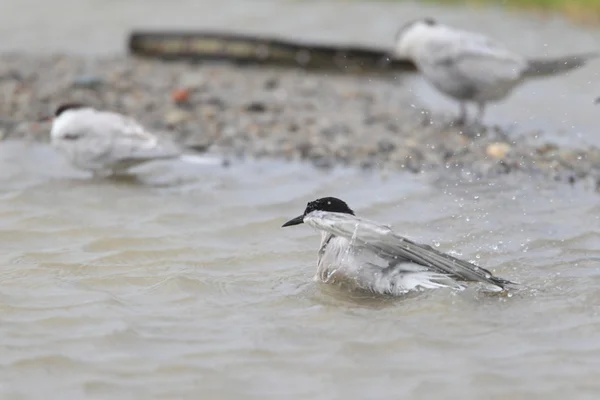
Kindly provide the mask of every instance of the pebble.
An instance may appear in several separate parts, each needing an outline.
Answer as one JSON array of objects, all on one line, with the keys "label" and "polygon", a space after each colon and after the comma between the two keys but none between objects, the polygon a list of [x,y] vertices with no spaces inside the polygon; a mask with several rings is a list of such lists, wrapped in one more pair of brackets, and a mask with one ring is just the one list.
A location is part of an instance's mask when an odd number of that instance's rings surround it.
[{"label": "pebble", "polygon": [[173,127],[179,125],[192,119],[192,115],[190,112],[180,109],[171,109],[164,115],[164,120],[168,126]]},{"label": "pebble", "polygon": [[508,153],[511,149],[511,146],[507,143],[500,142],[496,142],[488,145],[486,151],[487,155],[494,159],[504,159]]},{"label": "pebble", "polygon": [[[99,108],[117,111],[132,116],[151,128],[169,127],[172,139],[201,148],[209,146],[238,157],[269,157],[308,161],[322,168],[345,165],[388,171],[401,169],[419,173],[424,170],[481,177],[518,173],[566,181],[589,179],[600,183],[600,150],[592,148],[573,150],[546,143],[538,132],[508,132],[499,127],[468,129],[453,127],[451,122],[455,115],[437,115],[421,108],[412,93],[395,88],[391,91],[383,84],[374,85],[363,76],[321,74],[293,69],[262,69],[258,67],[240,67],[224,64],[190,64],[182,62],[162,62],[123,57],[100,58],[93,60],[75,56],[0,55],[0,114],[23,123],[1,124],[2,136],[48,141],[47,128],[42,135],[33,122],[65,101],[83,102]],[[169,96],[182,88],[194,93],[192,102],[189,96]]]},{"label": "pebble", "polygon": [[186,89],[178,89],[174,91],[173,91],[171,95],[172,101],[176,104],[185,104],[189,103],[190,97],[190,91]]},{"label": "pebble", "polygon": [[249,112],[264,113],[267,109],[267,108],[265,104],[261,102],[257,101],[253,101],[246,105],[245,110]]},{"label": "pebble", "polygon": [[77,76],[73,79],[72,86],[76,88],[97,89],[104,84],[104,80],[100,76],[92,75],[81,75]]}]

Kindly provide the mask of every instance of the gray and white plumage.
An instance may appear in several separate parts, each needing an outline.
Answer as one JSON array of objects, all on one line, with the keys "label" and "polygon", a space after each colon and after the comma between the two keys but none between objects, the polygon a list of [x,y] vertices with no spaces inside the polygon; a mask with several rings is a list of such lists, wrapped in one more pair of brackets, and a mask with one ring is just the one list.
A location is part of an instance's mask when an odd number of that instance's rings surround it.
[{"label": "gray and white plumage", "polygon": [[134,119],[115,112],[97,110],[93,108],[77,104],[66,104],[60,106],[56,111],[51,130],[51,143],[58,150],[75,166],[81,169],[90,171],[97,175],[107,176],[125,173],[131,168],[153,160],[178,159],[191,162],[215,164],[220,161],[201,156],[184,154],[183,150],[170,141],[160,139],[154,134],[150,132]]},{"label": "gray and white plumage", "polygon": [[399,235],[388,226],[355,216],[353,211],[341,200],[330,196],[308,203],[304,214],[287,222],[283,227],[305,223],[323,233],[318,257],[316,279],[328,283],[339,282],[348,283],[357,288],[381,294],[399,295],[415,289],[432,289],[445,287],[463,290],[465,282],[478,282],[497,292],[517,284],[495,276],[490,271],[436,250],[430,246],[416,243]]},{"label": "gray and white plumage", "polygon": [[464,123],[466,119],[466,103],[475,103],[479,109],[479,120],[483,117],[484,108],[487,103],[500,101],[510,94],[514,88],[530,78],[547,76],[562,73],[583,66],[589,59],[597,57],[597,52],[548,59],[530,60],[509,50],[499,43],[481,34],[457,29],[441,24],[430,18],[408,22],[398,31],[392,56],[413,61],[426,80],[442,93],[460,102],[461,110],[460,122]]}]

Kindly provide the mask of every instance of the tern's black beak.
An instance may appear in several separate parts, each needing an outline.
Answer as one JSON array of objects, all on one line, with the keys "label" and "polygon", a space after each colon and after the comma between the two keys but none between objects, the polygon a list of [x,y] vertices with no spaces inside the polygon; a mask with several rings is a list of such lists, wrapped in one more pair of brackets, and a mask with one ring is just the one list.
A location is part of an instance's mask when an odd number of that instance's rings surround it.
[{"label": "tern's black beak", "polygon": [[53,121],[54,117],[52,116],[42,116],[36,121],[40,123],[41,123]]},{"label": "tern's black beak", "polygon": [[284,227],[291,226],[301,224],[303,223],[303,220],[304,216],[302,215],[288,221],[284,224],[281,226]]}]

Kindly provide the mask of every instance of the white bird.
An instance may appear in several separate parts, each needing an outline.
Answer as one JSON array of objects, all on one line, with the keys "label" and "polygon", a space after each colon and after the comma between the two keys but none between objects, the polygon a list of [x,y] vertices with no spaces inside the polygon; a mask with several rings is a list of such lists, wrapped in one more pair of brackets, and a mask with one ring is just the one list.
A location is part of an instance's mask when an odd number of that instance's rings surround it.
[{"label": "white bird", "polygon": [[381,294],[398,295],[417,289],[430,289],[446,287],[457,289],[464,289],[464,281],[480,282],[493,291],[501,291],[517,284],[495,276],[490,271],[440,252],[429,246],[413,242],[395,233],[390,227],[357,217],[344,201],[333,197],[326,197],[309,202],[303,214],[283,224],[283,228],[304,223],[323,233],[318,256],[317,270],[315,280],[327,283],[344,283],[356,288]]},{"label": "white bird", "polygon": [[178,159],[188,162],[204,164],[220,164],[222,160],[199,155],[185,154],[182,149],[173,143],[165,140],[161,140],[135,120],[115,112],[97,110],[91,107],[75,103],[61,104],[55,111],[51,131],[51,143],[58,150],[75,166],[81,169],[91,171],[94,175],[105,176],[112,176],[125,173],[131,168],[150,161],[169,159]]},{"label": "white bird", "polygon": [[441,24],[430,18],[426,18],[409,22],[400,28],[396,38],[393,57],[411,60],[423,76],[439,91],[460,102],[460,115],[457,122],[464,125],[467,118],[466,102],[476,103],[478,110],[478,121],[482,120],[486,104],[502,100],[517,86],[530,78],[559,74],[584,65],[589,59],[597,57],[598,53],[572,55],[550,59],[529,60],[507,49],[502,45],[481,34],[457,29]]}]

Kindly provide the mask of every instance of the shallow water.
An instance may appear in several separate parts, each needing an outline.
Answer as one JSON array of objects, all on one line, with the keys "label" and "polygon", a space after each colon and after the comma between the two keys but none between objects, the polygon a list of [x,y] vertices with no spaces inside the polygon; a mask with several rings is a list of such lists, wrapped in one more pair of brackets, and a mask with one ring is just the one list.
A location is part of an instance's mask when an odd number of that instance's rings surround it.
[{"label": "shallow water", "polygon": [[[514,177],[479,182],[466,175],[459,180],[437,179],[430,175],[390,174],[343,169],[323,172],[301,164],[251,162],[226,169],[161,162],[141,168],[139,178],[115,182],[92,179],[69,166],[46,145],[2,141],[0,151],[0,399],[84,398],[110,399],[280,399],[395,398],[528,399],[597,398],[600,361],[600,249],[598,196],[587,189]],[[421,7],[409,4],[229,1],[207,1],[153,1],[59,0],[44,8],[41,1],[0,2],[0,51],[65,52],[108,54],[121,51],[129,27],[168,27],[235,28],[240,31],[275,33],[308,39],[373,43],[390,40],[400,21],[431,13],[451,23],[490,33],[518,51],[538,55],[590,50],[600,36],[558,21],[532,20],[490,12]],[[361,216],[392,224],[401,233],[492,269],[497,275],[525,283],[525,287],[510,298],[487,296],[473,290],[457,293],[441,290],[390,300],[354,294],[312,282],[319,236],[305,226],[283,229],[279,225],[302,211],[307,201],[326,195],[344,198]],[[591,102],[598,93],[596,68],[585,68],[567,77],[532,83],[490,111],[490,122],[541,128],[543,137],[581,144],[600,140],[593,136],[600,120]],[[455,111],[417,79],[411,82],[419,100]]]},{"label": "shallow water", "polygon": [[[399,1],[369,1],[183,0],[172,1],[146,0],[113,1],[107,0],[54,0],[50,8],[45,0],[0,1],[0,51],[22,51],[40,53],[68,52],[92,55],[111,54],[125,51],[128,34],[134,28],[179,29],[211,29],[247,33],[280,35],[291,38],[322,42],[363,44],[389,48],[400,25],[408,20],[430,15],[451,25],[485,33],[503,43],[512,50],[531,57],[558,56],[573,53],[596,51],[600,48],[600,30],[578,27],[559,18],[544,18],[531,15],[505,12],[501,7],[489,9],[480,7],[472,8],[446,7]],[[539,132],[540,137],[563,145],[582,146],[590,144],[600,145],[600,108],[593,102],[600,94],[600,59],[589,65],[563,76],[533,81],[519,88],[505,101],[489,107],[485,120],[487,124],[497,124],[503,127],[516,126],[516,132]],[[439,94],[420,78],[409,81],[409,89],[415,93],[415,103],[439,112],[454,114],[458,112],[457,105]]]},{"label": "shallow water", "polygon": [[[600,237],[597,231],[600,209],[597,195],[578,187],[526,184],[518,178],[472,183],[467,175],[460,184],[412,174],[384,174],[343,169],[325,172],[303,165],[256,161],[225,168],[162,162],[140,168],[138,178],[116,182],[91,179],[68,165],[46,145],[4,141],[0,147],[0,238],[2,242],[0,300],[0,398],[47,398],[48,392],[57,398],[214,398],[231,399],[304,398],[308,399],[405,397],[416,398],[535,398],[558,399],[569,393],[592,399],[600,388],[596,374],[600,361],[599,329]],[[527,286],[510,298],[491,297],[470,289],[462,293],[440,290],[396,300],[373,298],[312,282],[319,236],[305,225],[281,230],[281,224],[302,211],[307,201],[325,195],[335,195],[347,200],[361,216],[392,224],[402,233],[491,268],[497,275],[523,282]]]}]

